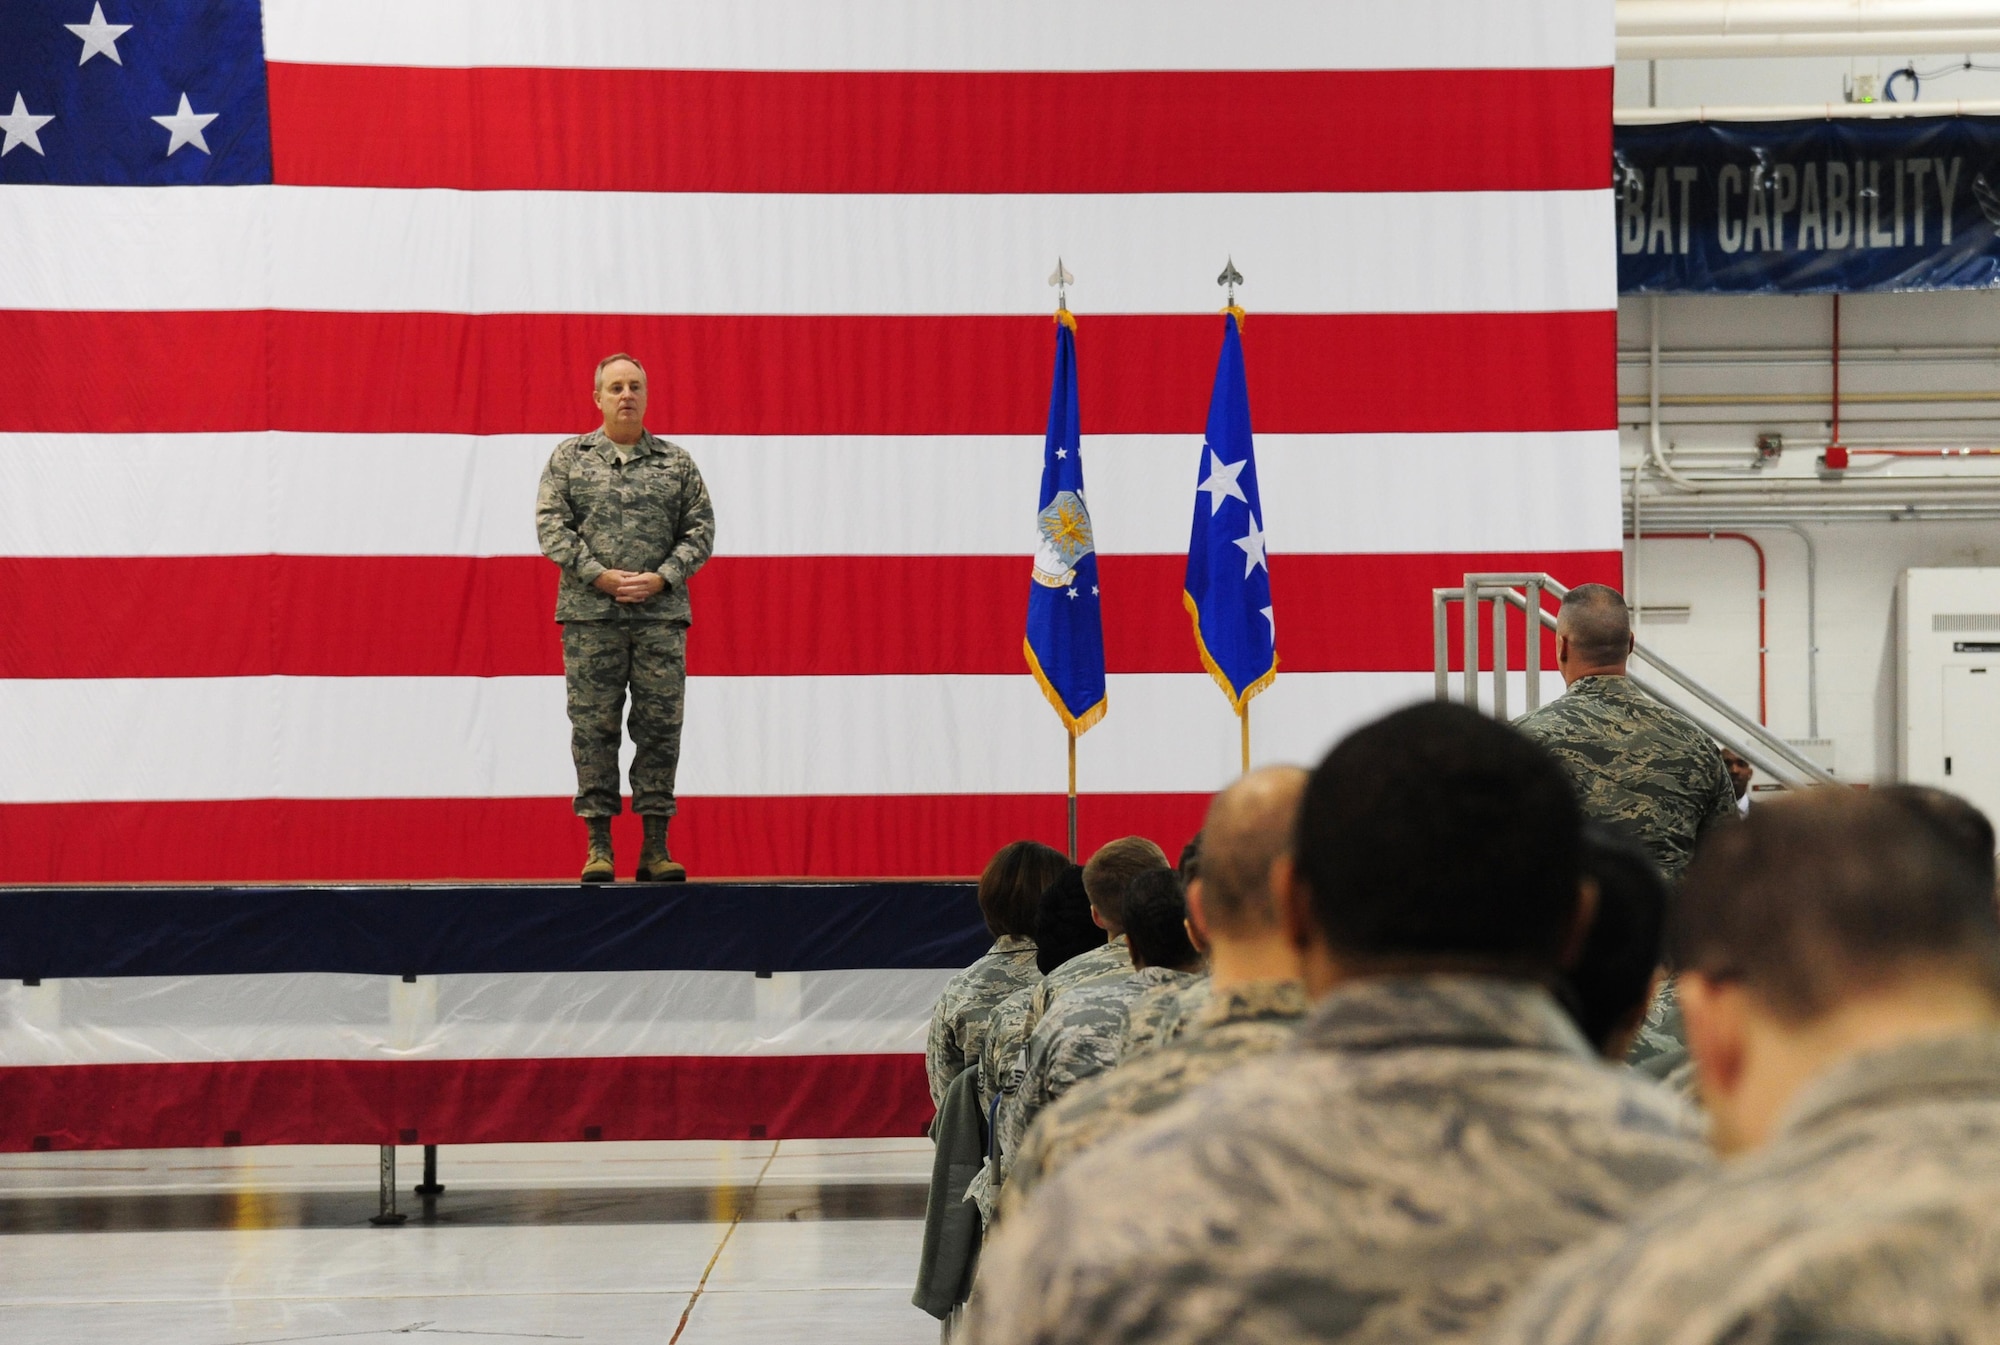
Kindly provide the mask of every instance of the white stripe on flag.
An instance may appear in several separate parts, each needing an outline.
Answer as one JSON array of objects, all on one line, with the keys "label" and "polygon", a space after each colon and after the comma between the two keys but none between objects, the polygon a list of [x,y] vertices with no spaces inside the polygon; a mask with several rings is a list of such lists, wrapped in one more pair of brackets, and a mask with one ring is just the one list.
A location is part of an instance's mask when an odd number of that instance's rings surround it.
[{"label": "white stripe on flag", "polygon": [[[0,434],[0,453],[17,488],[0,493],[0,556],[327,555],[538,555],[531,511],[535,487],[554,437],[252,433],[169,435]],[[1273,549],[1279,554],[1614,551],[1620,547],[1616,431],[1541,433],[1328,435],[1259,435],[1258,453]],[[718,555],[1020,555],[1025,565],[1032,546],[1020,515],[1032,505],[1040,436],[684,437],[719,505]],[[1098,549],[1105,555],[1181,554],[1188,540],[1187,495],[1195,479],[1200,440],[1196,435],[1091,436],[1084,446]]]},{"label": "white stripe on flag", "polygon": [[1319,313],[1580,311],[1616,306],[1615,254],[1604,242],[1611,192],[891,196],[422,191],[277,187],[103,188],[16,186],[0,193],[0,233],[15,244],[0,253],[0,308],[146,310],[262,309],[500,313],[1043,314],[1053,306],[1044,278],[1057,255],[1082,279],[1072,298],[1082,313],[1180,313],[1214,309],[1216,258],[1228,254],[1256,283],[1257,311]]},{"label": "white stripe on flag", "polygon": [[[0,681],[0,803],[202,799],[568,797],[575,787],[561,677],[291,677]],[[1034,680],[1022,675],[907,675],[692,678],[678,787],[683,796],[743,796],[1062,793],[1066,780],[1060,730]],[[1206,793],[1228,782],[1240,768],[1237,722],[1211,680],[1203,674],[1114,674],[1107,680],[1112,712],[1079,755],[1080,788],[1096,793]],[[1351,728],[1433,692],[1429,673],[1286,673],[1255,703],[1256,748],[1260,760],[1310,762]]]},{"label": "white stripe on flag", "polygon": [[1077,70],[1519,68],[1611,66],[1615,54],[1610,0],[1406,0],[1369,4],[1315,0],[1247,0],[1224,8],[1203,0],[1018,0],[1002,6],[938,6],[931,0],[498,0],[264,0],[265,50],[273,61],[376,65],[842,70]]},{"label": "white stripe on flag", "polygon": [[9,1067],[261,1060],[429,1060],[922,1053],[929,1016],[953,969],[882,970],[752,973],[746,972],[599,972],[460,974],[420,977],[417,981],[353,974],[305,973],[49,980],[38,987],[0,985],[0,1057]]}]

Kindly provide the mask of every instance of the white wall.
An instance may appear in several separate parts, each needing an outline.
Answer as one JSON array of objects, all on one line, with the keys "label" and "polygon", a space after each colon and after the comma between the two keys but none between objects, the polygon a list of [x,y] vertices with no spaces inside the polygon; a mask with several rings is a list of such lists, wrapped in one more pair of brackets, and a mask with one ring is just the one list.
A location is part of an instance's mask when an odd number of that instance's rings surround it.
[{"label": "white wall", "polygon": [[[2000,524],[1882,523],[1805,524],[1819,548],[1819,735],[1834,739],[1837,774],[1853,780],[1890,779],[1895,775],[1896,694],[1894,596],[1898,578],[1906,567],[2000,565]],[[1646,605],[1687,603],[1692,610],[1686,623],[1642,625],[1641,639],[1748,710],[1756,706],[1755,568],[1751,550],[1741,542],[1646,540],[1639,575],[1640,601]],[[1769,556],[1769,724],[1784,737],[1807,737],[1808,719],[1804,545],[1784,530],[1753,530]],[[1634,557],[1627,542],[1628,585]]]}]

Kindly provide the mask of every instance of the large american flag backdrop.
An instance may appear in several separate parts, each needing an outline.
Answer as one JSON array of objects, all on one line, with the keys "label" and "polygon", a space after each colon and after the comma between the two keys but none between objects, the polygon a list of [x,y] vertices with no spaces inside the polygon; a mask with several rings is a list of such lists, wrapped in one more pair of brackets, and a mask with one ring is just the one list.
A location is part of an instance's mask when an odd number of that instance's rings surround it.
[{"label": "large american flag backdrop", "polygon": [[1429,688],[1428,590],[1473,569],[1548,570],[1569,582],[1618,576],[1608,0],[1018,0],[999,6],[916,0],[103,0],[9,0],[0,17],[0,883],[556,878],[580,864],[552,584],[531,529],[535,476],[557,439],[595,426],[589,375],[600,355],[629,349],[652,373],[651,427],[692,450],[718,504],[717,557],[697,578],[676,852],[698,876],[971,874],[1006,839],[1064,836],[1065,737],[1021,657],[1053,339],[1047,278],[1059,255],[1074,274],[1084,443],[1102,571],[1110,714],[1080,745],[1083,845],[1135,830],[1175,844],[1237,767],[1237,722],[1199,663],[1179,595],[1228,257],[1247,276],[1245,336],[1282,675],[1253,708],[1258,758],[1308,760],[1346,728]]}]

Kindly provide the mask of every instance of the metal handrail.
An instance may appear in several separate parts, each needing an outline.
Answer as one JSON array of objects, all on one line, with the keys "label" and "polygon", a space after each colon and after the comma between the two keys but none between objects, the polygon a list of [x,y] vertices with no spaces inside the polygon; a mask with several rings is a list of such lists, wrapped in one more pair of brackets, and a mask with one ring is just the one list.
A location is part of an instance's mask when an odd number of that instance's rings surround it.
[{"label": "metal handrail", "polygon": [[[1462,604],[1466,655],[1461,700],[1471,708],[1479,709],[1479,606],[1490,602],[1494,608],[1492,714],[1507,719],[1508,636],[1505,611],[1510,606],[1535,615],[1541,628],[1555,630],[1558,617],[1544,608],[1540,597],[1544,591],[1561,601],[1569,588],[1545,573],[1466,573],[1462,587],[1433,589],[1434,675],[1437,700],[1450,700],[1448,608],[1453,601]],[[1685,698],[1692,700],[1730,727],[1719,731],[1713,722],[1704,726],[1725,745],[1788,788],[1837,783],[1832,774],[1712,690],[1646,646],[1635,642],[1633,655],[1659,673]],[[1540,706],[1540,638],[1527,638],[1524,661],[1526,710],[1530,713]],[[1650,678],[1633,676],[1633,683],[1662,701],[1678,700]]]}]

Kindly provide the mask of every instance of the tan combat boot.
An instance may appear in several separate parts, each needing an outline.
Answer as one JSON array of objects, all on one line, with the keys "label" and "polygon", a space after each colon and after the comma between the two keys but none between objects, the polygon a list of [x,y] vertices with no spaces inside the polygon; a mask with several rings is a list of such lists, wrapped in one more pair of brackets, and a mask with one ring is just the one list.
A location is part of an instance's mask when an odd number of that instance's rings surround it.
[{"label": "tan combat boot", "polygon": [[615,875],[611,835],[611,823],[609,818],[586,818],[589,836],[586,859],[581,875],[582,883],[606,883],[614,881]]},{"label": "tan combat boot", "polygon": [[646,816],[642,818],[643,830],[643,844],[635,878],[640,882],[685,882],[687,875],[685,867],[671,859],[667,844],[668,817]]}]

